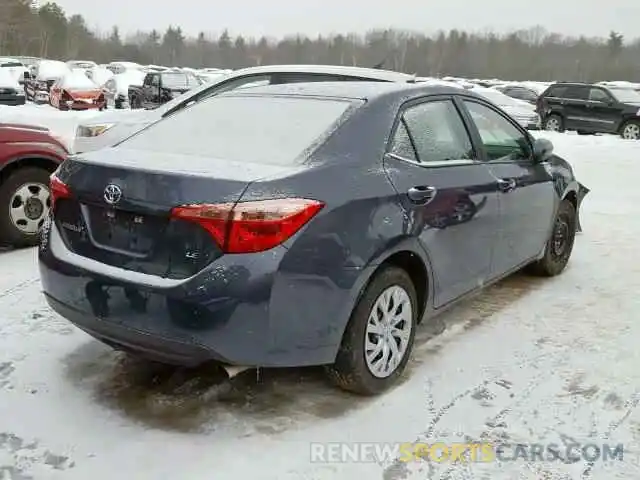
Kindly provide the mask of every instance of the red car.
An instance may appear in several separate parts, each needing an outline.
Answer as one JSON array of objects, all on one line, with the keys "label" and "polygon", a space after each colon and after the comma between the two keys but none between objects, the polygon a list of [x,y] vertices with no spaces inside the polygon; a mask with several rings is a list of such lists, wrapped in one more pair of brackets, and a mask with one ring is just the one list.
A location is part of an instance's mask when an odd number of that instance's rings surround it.
[{"label": "red car", "polygon": [[62,143],[54,138],[46,128],[15,124],[0,124],[0,243],[19,247],[36,245],[38,241],[38,234],[47,216],[50,204],[49,185],[49,176],[68,155],[68,151]]},{"label": "red car", "polygon": [[103,90],[89,79],[83,71],[72,70],[57,81],[51,88],[49,94],[49,100],[51,105],[61,110],[77,110],[98,109],[103,110],[106,106],[106,98]]}]

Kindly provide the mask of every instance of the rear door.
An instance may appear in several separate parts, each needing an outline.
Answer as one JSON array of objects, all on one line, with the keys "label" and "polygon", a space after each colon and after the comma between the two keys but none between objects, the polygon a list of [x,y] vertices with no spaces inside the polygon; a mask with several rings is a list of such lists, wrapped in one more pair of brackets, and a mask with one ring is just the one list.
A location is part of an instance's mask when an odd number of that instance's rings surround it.
[{"label": "rear door", "polygon": [[500,221],[498,207],[497,185],[487,166],[479,159],[458,110],[451,97],[443,96],[408,104],[400,111],[390,146],[385,158],[385,169],[404,206],[407,218],[406,233],[418,237],[429,258],[435,278],[434,293],[434,304],[437,308],[482,285],[490,277],[493,246],[497,239]]},{"label": "rear door", "polygon": [[496,253],[494,257],[494,275],[499,276],[527,262],[540,253],[547,240],[556,208],[557,197],[548,164],[534,162],[532,154],[533,150],[527,133],[516,123],[488,104],[479,100],[466,98],[461,101],[470,118],[479,142],[482,146],[481,153],[497,184],[500,192],[499,199],[502,222],[502,227],[496,246]]},{"label": "rear door", "polygon": [[588,103],[589,87],[582,85],[571,85],[566,88],[564,101],[565,121],[565,128],[571,130],[587,130],[589,127],[589,114]]}]

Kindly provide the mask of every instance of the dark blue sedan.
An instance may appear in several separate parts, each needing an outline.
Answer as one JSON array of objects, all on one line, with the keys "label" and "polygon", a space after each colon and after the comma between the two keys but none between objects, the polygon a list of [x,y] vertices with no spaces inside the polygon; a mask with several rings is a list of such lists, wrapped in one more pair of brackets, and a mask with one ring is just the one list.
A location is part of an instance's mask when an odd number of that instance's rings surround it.
[{"label": "dark blue sedan", "polygon": [[435,314],[470,294],[524,267],[538,275],[555,276],[565,269],[573,248],[581,193],[570,164],[555,155],[548,140],[535,140],[501,109],[469,91],[444,87],[382,83],[341,82],[270,86],[231,92],[199,102],[141,131],[115,147],[69,158],[51,178],[52,214],[45,227],[39,253],[43,289],[51,308],[89,334],[116,348],[165,362],[189,366],[211,361],[227,366],[276,367],[326,365],[331,378],[344,388],[363,394],[379,393],[394,382],[406,366],[420,321],[442,331]]}]

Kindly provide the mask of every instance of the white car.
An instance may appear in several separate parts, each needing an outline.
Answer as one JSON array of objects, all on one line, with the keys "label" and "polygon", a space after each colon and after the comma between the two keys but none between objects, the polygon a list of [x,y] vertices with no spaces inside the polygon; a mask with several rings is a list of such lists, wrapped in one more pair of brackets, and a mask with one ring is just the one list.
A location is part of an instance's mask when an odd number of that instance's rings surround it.
[{"label": "white car", "polygon": [[322,65],[272,65],[240,69],[224,75],[212,82],[193,89],[153,110],[124,110],[105,113],[92,118],[90,122],[80,124],[77,129],[73,152],[78,153],[96,150],[111,146],[127,138],[147,126],[179,110],[205,98],[231,90],[273,84],[310,82],[317,81],[375,81],[417,83],[415,76],[397,72],[357,67]]},{"label": "white car", "polygon": [[135,69],[130,70],[126,70],[120,73],[114,75],[106,81],[103,87],[104,89],[108,107],[119,109],[124,108],[128,103],[128,90],[130,86],[141,86],[146,75],[144,71]]},{"label": "white car", "polygon": [[26,103],[26,99],[23,87],[20,85],[18,80],[13,73],[3,68],[0,68],[0,105],[14,105],[12,106],[23,105]]},{"label": "white car", "polygon": [[540,117],[536,112],[534,106],[524,101],[512,98],[493,88],[477,87],[470,89],[470,90],[484,97],[502,109],[514,119],[522,126],[530,130],[538,130],[540,127]]}]

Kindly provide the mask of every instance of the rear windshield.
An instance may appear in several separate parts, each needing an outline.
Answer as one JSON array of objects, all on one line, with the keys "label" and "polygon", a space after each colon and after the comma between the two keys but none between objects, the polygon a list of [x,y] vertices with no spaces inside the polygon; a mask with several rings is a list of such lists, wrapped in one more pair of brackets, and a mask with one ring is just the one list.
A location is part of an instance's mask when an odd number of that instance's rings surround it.
[{"label": "rear windshield", "polygon": [[124,147],[149,151],[202,156],[228,160],[277,165],[291,165],[321,137],[335,126],[353,103],[349,101],[295,97],[241,96],[215,96],[197,103],[164,119],[120,144]]}]

